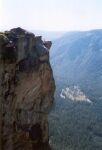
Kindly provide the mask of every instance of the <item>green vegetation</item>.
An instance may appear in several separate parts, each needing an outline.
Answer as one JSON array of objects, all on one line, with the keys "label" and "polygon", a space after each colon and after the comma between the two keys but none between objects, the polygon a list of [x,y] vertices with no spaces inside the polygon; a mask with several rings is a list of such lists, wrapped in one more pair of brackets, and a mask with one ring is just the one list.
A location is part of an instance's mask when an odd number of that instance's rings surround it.
[{"label": "green vegetation", "polygon": [[[50,114],[49,119],[50,139],[52,147],[53,150],[101,150],[102,148],[102,111],[101,109],[102,105],[102,101],[98,101],[98,103],[96,103],[96,99],[95,98],[93,103],[89,103],[84,101],[77,101],[67,100],[61,99],[60,94],[61,88],[59,85],[58,87],[60,87],[59,89],[57,89],[55,96],[55,102],[54,107],[51,113]],[[91,95],[90,96],[92,99]]]},{"label": "green vegetation", "polygon": [[[52,47],[50,55],[57,88],[55,96],[55,104],[54,108],[49,117],[50,127],[50,137],[52,144],[53,150],[102,150],[102,30],[91,30],[93,31],[77,32],[71,32],[67,33],[62,37],[54,41]],[[77,84],[81,90],[74,88],[71,89],[66,87],[72,87]],[[60,93],[63,95],[61,100]],[[86,99],[87,97],[87,101],[85,101]]]}]

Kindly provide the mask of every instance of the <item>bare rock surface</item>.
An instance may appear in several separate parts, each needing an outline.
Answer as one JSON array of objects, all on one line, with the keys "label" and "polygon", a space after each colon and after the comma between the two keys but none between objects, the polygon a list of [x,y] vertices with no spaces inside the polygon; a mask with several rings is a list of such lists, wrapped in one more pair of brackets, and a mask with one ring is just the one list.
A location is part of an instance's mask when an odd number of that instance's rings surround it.
[{"label": "bare rock surface", "polygon": [[41,36],[37,36],[37,37],[33,34],[23,29],[19,28],[15,28],[8,31],[3,32],[5,33],[0,33],[0,138],[1,150],[50,150],[49,144],[48,125],[48,115],[51,109],[53,103],[55,87],[55,82],[54,82],[52,70],[49,61],[49,50],[52,43],[49,41],[43,42]]}]

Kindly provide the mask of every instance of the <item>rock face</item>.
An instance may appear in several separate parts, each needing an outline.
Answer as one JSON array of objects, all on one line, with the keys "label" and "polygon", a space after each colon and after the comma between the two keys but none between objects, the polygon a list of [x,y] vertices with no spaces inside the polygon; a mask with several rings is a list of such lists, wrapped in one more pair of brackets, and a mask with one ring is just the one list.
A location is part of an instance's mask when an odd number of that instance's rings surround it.
[{"label": "rock face", "polygon": [[48,141],[49,141],[48,132],[48,114],[50,110],[53,103],[55,87],[52,71],[49,61],[49,50],[51,46],[51,41],[42,42],[41,36],[37,36],[37,37],[33,34],[26,31],[20,28],[15,28],[0,34],[0,91],[0,140],[1,150],[48,150],[50,149]]}]

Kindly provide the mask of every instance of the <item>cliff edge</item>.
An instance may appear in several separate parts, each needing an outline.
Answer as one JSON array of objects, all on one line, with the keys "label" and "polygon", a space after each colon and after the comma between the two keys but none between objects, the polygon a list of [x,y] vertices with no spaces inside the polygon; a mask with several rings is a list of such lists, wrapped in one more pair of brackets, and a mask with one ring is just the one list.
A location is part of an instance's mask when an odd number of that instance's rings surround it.
[{"label": "cliff edge", "polygon": [[48,114],[50,110],[53,103],[55,87],[55,84],[51,67],[49,61],[49,50],[52,44],[50,41],[42,41],[42,36],[36,36],[32,33],[20,28],[16,28],[0,33],[0,140],[1,150],[50,150],[49,144],[48,129]]}]

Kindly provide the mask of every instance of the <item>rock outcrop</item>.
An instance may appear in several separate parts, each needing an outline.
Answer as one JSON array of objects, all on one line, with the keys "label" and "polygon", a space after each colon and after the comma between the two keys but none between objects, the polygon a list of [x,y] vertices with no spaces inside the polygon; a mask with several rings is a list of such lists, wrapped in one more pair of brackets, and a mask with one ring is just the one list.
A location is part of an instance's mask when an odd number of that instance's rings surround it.
[{"label": "rock outcrop", "polygon": [[49,50],[52,43],[49,41],[43,42],[41,36],[37,36],[37,37],[33,34],[26,31],[20,28],[15,28],[8,31],[3,32],[5,33],[0,33],[0,140],[1,150],[50,150],[49,144],[48,127],[48,114],[50,110],[53,103],[55,86],[52,70],[49,61]]}]

